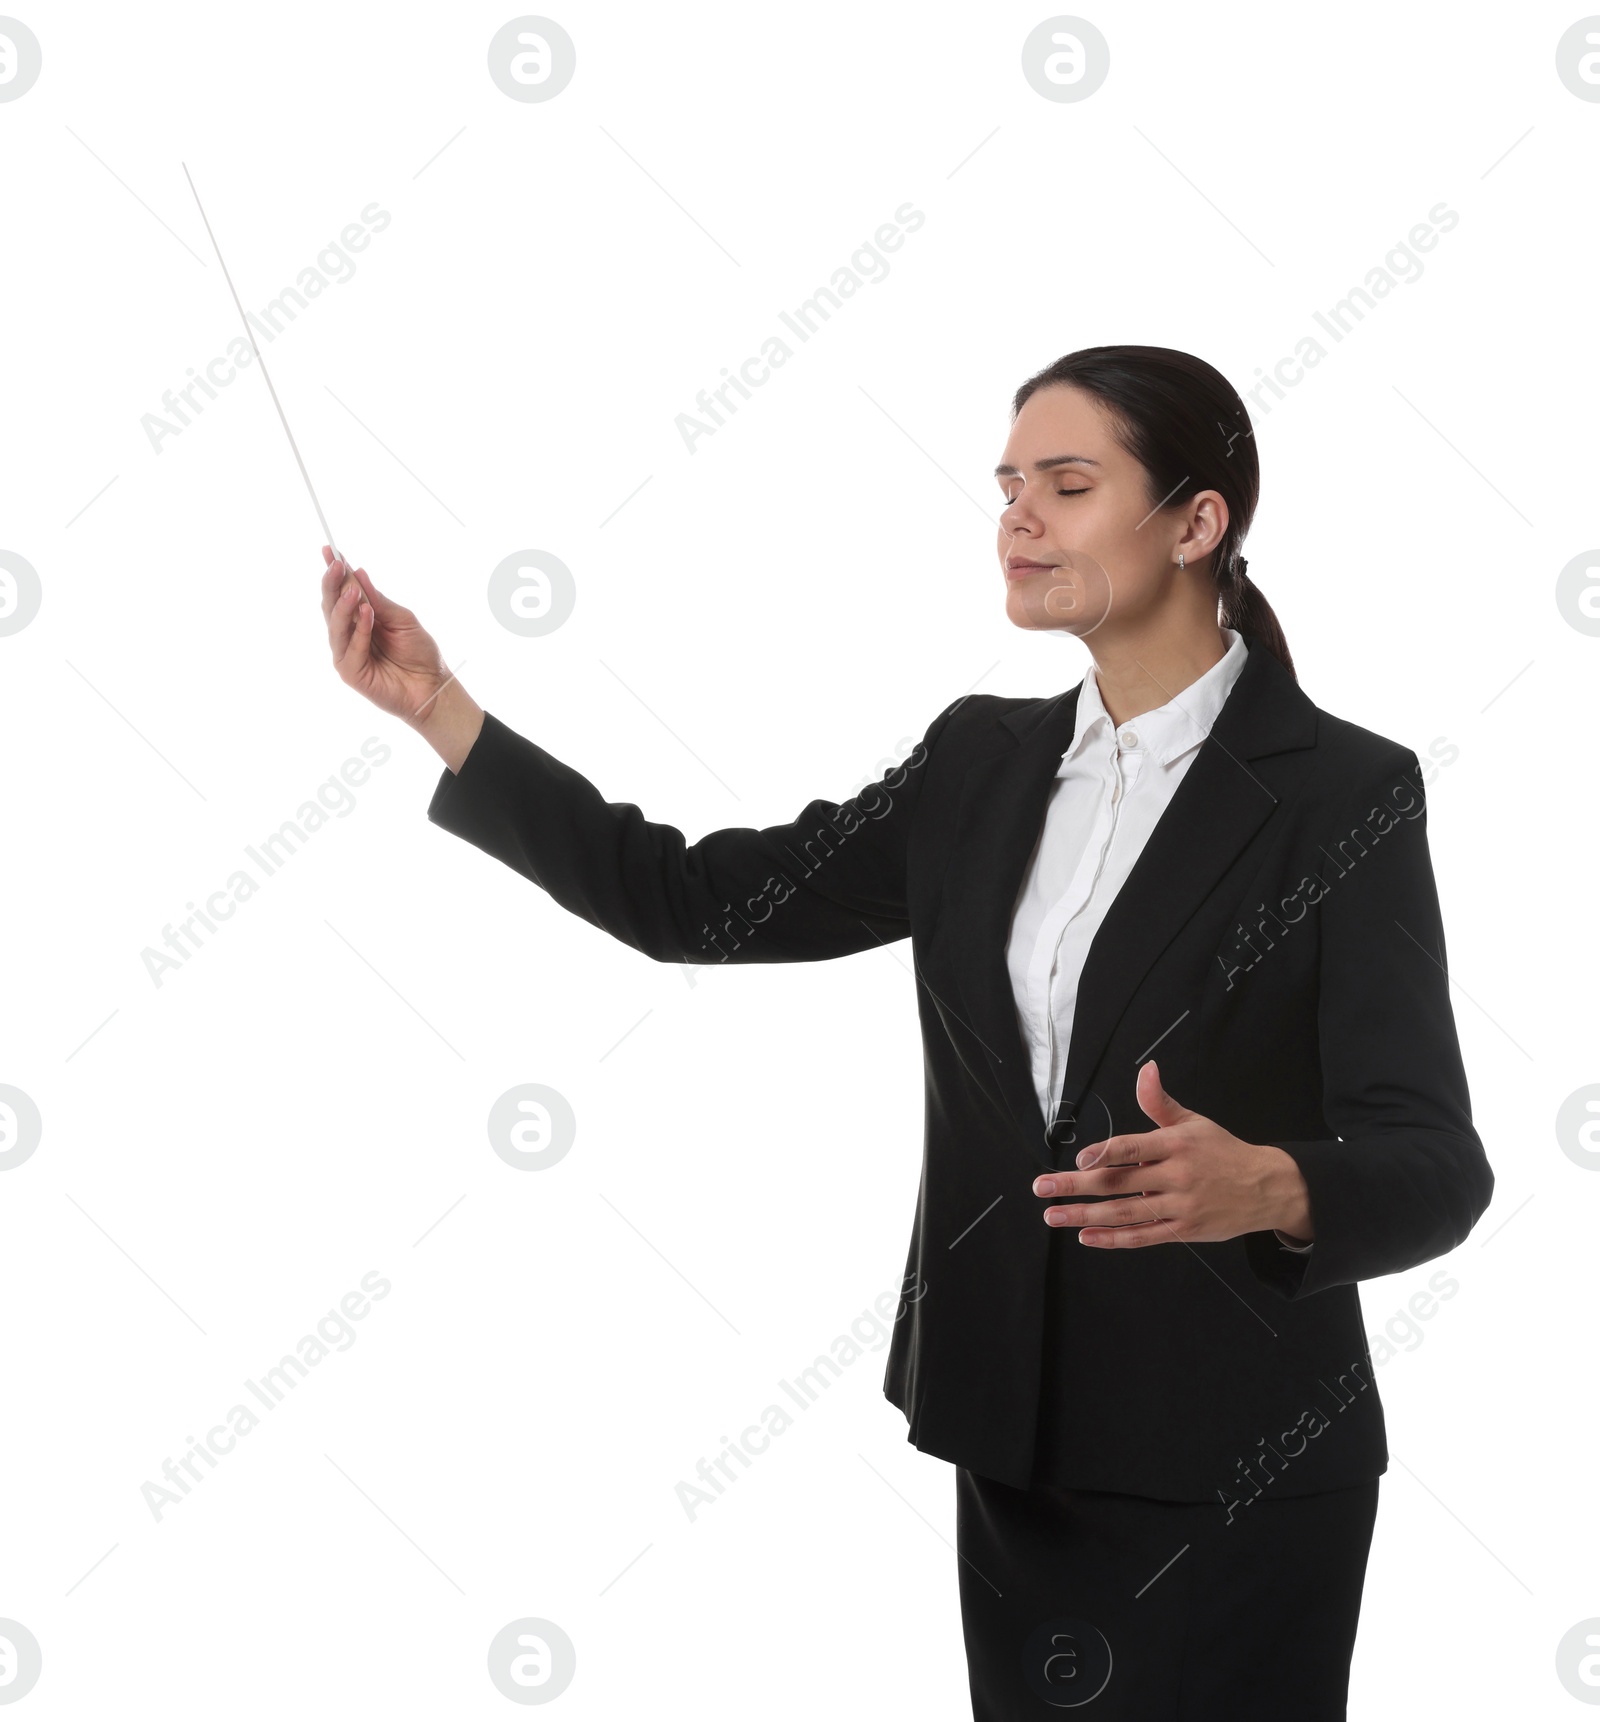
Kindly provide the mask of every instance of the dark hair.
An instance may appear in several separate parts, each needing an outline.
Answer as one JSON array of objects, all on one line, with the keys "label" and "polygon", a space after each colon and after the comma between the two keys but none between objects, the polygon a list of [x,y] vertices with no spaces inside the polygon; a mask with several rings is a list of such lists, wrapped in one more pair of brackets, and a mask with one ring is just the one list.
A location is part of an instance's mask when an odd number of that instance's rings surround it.
[{"label": "dark hair", "polygon": [[1294,677],[1293,662],[1280,624],[1263,594],[1247,575],[1247,561],[1237,552],[1253,518],[1260,490],[1259,464],[1252,426],[1241,398],[1220,372],[1197,357],[1178,350],[1153,346],[1119,345],[1088,348],[1065,355],[1020,385],[1013,400],[1013,420],[1036,390],[1053,385],[1072,385],[1095,397],[1107,411],[1119,443],[1147,472],[1150,503],[1169,507],[1207,489],[1218,491],[1228,504],[1228,525],[1213,554],[1222,624],[1260,641]]}]

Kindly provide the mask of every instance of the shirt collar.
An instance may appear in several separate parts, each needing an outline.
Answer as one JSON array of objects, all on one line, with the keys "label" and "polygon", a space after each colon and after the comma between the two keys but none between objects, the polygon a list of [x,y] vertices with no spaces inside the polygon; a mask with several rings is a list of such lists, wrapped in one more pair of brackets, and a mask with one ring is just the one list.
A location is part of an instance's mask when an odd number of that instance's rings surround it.
[{"label": "shirt collar", "polygon": [[[1141,714],[1121,727],[1137,734],[1141,745],[1164,766],[1200,744],[1209,733],[1247,659],[1248,649],[1239,631],[1225,627],[1221,630],[1229,645],[1220,660],[1166,704]],[[1063,763],[1077,756],[1094,736],[1111,740],[1115,732],[1100,695],[1096,673],[1092,665],[1085,675],[1078,696],[1073,741],[1063,756]]]}]

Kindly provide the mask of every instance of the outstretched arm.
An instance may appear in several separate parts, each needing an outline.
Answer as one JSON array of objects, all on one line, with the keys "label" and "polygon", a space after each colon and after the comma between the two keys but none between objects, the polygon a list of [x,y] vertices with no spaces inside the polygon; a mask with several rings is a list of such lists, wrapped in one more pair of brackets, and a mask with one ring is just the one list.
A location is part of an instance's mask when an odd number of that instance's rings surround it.
[{"label": "outstretched arm", "polygon": [[907,936],[906,859],[908,836],[931,748],[960,700],[939,715],[907,759],[842,804],[814,800],[788,825],[716,830],[692,845],[671,825],[650,822],[635,805],[608,802],[582,775],[481,709],[447,669],[436,644],[411,611],[379,592],[364,569],[351,570],[325,546],[321,601],[335,667],[344,682],[421,733],[447,765],[428,809],[429,817],[539,885],[565,908],[656,960],[686,962],[813,960],[843,955]]},{"label": "outstretched arm", "polygon": [[580,773],[488,713],[459,770],[443,773],[427,812],[430,820],[480,848],[541,887],[564,908],[655,960],[693,963],[798,961],[838,957],[908,936],[906,841],[929,757],[952,707],[941,713],[906,760],[842,804],[815,799],[792,821],[763,828],[717,829],[691,845],[674,826],[651,821],[633,804],[610,802]]}]

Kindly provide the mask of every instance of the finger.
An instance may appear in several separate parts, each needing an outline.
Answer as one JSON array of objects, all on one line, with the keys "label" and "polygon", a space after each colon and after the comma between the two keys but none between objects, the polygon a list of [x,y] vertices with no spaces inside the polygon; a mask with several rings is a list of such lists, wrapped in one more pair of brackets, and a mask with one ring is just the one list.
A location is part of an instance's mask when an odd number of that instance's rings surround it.
[{"label": "finger", "polygon": [[383,594],[379,592],[364,566],[353,569],[353,576],[376,611],[387,616],[398,611],[400,607]]},{"label": "finger", "polygon": [[416,626],[417,619],[411,611],[379,591],[365,567],[358,567],[353,570],[353,577],[358,583],[375,613],[375,619],[390,627]]},{"label": "finger", "polygon": [[1107,1249],[1134,1249],[1179,1241],[1165,1223],[1154,1222],[1147,1224],[1126,1226],[1114,1228],[1087,1228],[1078,1233],[1079,1242],[1089,1247]]},{"label": "finger", "polygon": [[1075,1165],[1084,1170],[1094,1166],[1126,1165],[1163,1159],[1171,1152],[1172,1140],[1162,1128],[1151,1131],[1113,1137],[1087,1147],[1078,1154]]},{"label": "finger", "polygon": [[353,569],[353,576],[360,584],[376,614],[376,619],[390,627],[418,627],[418,620],[414,613],[379,590],[364,566]]},{"label": "finger", "polygon": [[354,582],[347,578],[335,581],[331,587],[324,582],[324,610],[328,625],[329,642],[337,661],[348,638],[353,621],[355,600],[359,597],[359,591]]},{"label": "finger", "polygon": [[351,634],[345,657],[345,679],[353,686],[363,686],[372,658],[372,641],[373,613],[370,606],[363,601],[360,606],[356,623]]},{"label": "finger", "polygon": [[[369,657],[371,636],[370,607],[366,605],[359,587],[353,579],[347,579],[334,601],[329,618],[329,642],[334,662],[343,680],[350,681],[359,678],[364,671]],[[365,609],[368,620],[363,624],[360,612]]]},{"label": "finger", "polygon": [[1148,1190],[1153,1176],[1159,1181],[1161,1174],[1154,1174],[1148,1165],[1141,1163],[1133,1165],[1102,1167],[1089,1170],[1039,1175],[1033,1183],[1033,1193],[1041,1197],[1070,1198],[1117,1195],[1136,1190]]},{"label": "finger", "polygon": [[1198,1115],[1183,1106],[1166,1091],[1160,1077],[1159,1067],[1154,1059],[1146,1059],[1136,1076],[1136,1097],[1141,1109],[1159,1127],[1169,1127]]},{"label": "finger", "polygon": [[325,619],[331,619],[332,609],[350,572],[341,558],[334,558],[328,548],[324,546],[326,566],[321,579],[321,603]]},{"label": "finger", "polygon": [[1058,1205],[1044,1209],[1045,1223],[1054,1226],[1105,1228],[1157,1221],[1166,1219],[1151,1202],[1140,1195],[1126,1200]]}]

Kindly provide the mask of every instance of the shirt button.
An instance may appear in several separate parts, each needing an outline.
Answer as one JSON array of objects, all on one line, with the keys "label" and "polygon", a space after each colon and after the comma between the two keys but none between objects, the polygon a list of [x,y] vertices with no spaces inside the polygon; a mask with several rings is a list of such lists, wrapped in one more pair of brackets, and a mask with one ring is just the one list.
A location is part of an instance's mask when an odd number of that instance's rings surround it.
[{"label": "shirt button", "polygon": [[1138,743],[1138,736],[1133,730],[1124,730],[1120,738],[1123,745],[1127,747],[1135,747]]}]

